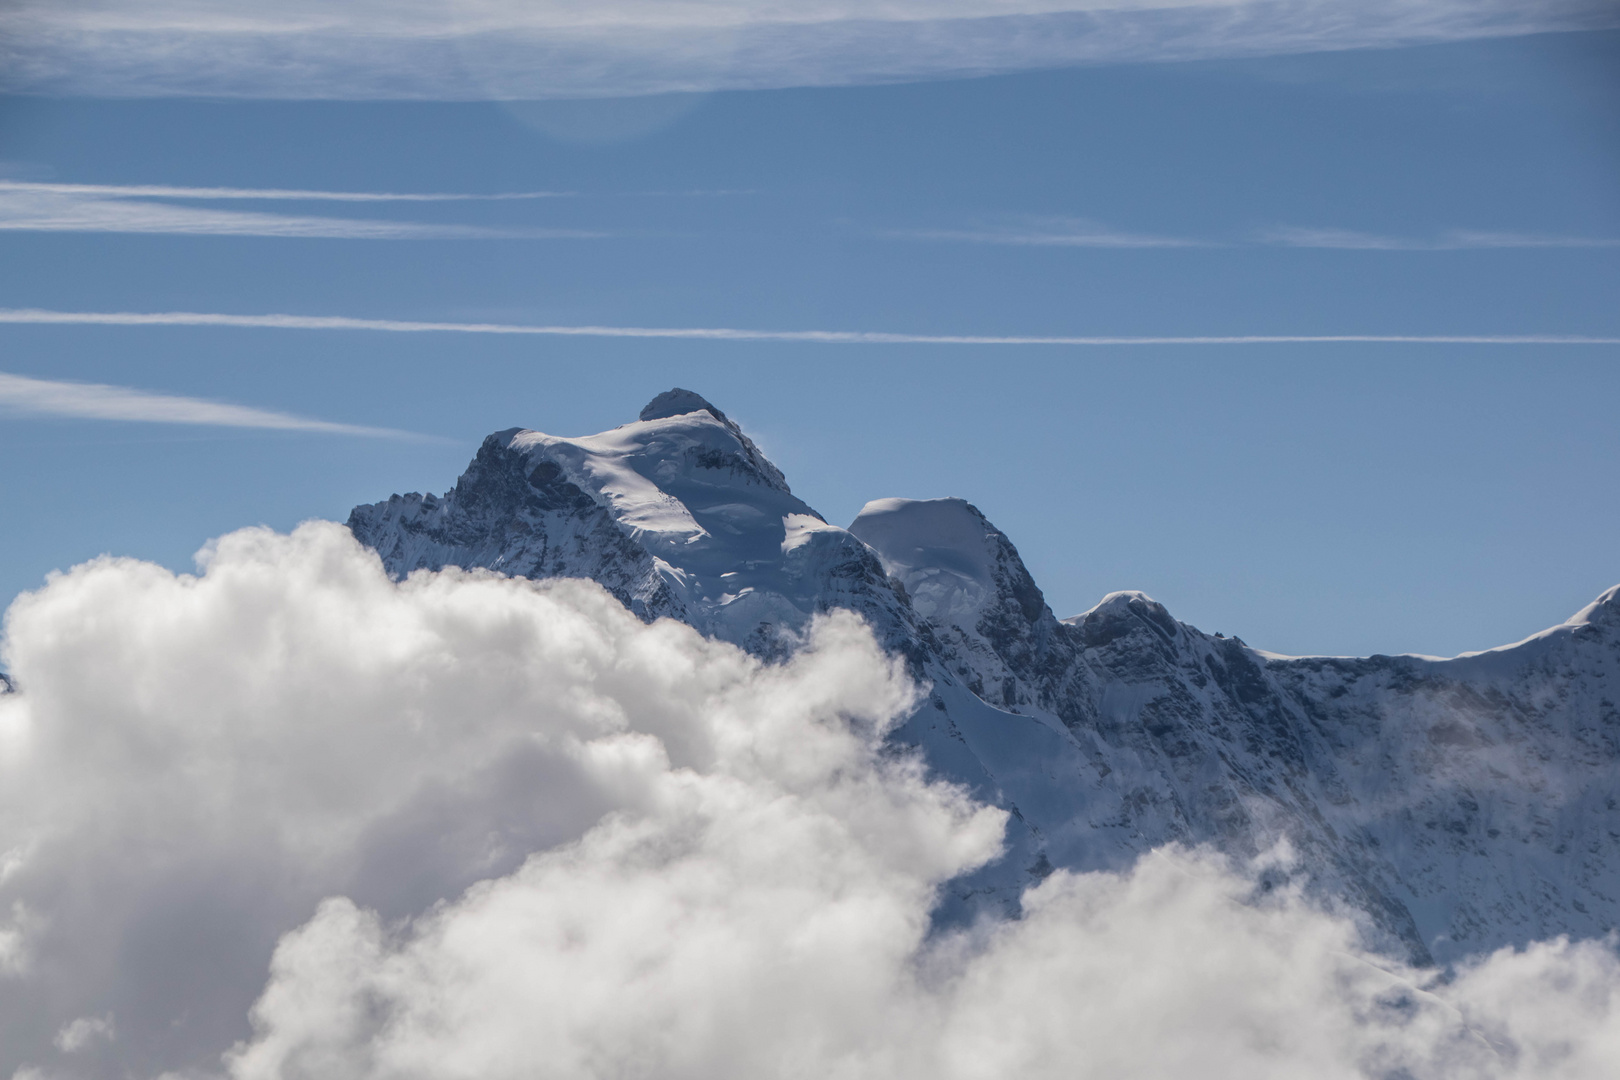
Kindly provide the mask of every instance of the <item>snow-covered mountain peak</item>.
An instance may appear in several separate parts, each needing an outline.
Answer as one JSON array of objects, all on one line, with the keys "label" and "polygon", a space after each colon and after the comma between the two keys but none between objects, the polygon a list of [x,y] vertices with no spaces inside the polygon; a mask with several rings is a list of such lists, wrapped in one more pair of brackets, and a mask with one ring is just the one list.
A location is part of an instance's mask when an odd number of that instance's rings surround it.
[{"label": "snow-covered mountain peak", "polygon": [[934,632],[944,665],[978,696],[1003,708],[1032,705],[1042,671],[1069,667],[1072,657],[1058,657],[1060,628],[1012,542],[973,505],[957,497],[929,500],[884,499],[868,503],[850,527],[851,534],[863,541],[878,555],[886,572],[901,585],[917,617]]},{"label": "snow-covered mountain peak", "polygon": [[1070,624],[1077,624],[1089,618],[1101,618],[1120,617],[1147,612],[1168,617],[1167,609],[1147,594],[1138,590],[1119,590],[1107,594],[1096,605],[1081,614],[1062,620]]},{"label": "snow-covered mountain peak", "polygon": [[1169,643],[1188,629],[1171,615],[1165,606],[1143,592],[1135,590],[1122,590],[1107,594],[1097,605],[1085,612],[1063,620],[1064,624],[1078,629],[1088,644],[1101,644],[1119,637],[1128,625],[1140,623]]},{"label": "snow-covered mountain peak", "polygon": [[690,418],[711,418],[724,427],[738,444],[737,450],[758,476],[771,486],[787,492],[789,488],[782,473],[759,449],[736,422],[700,395],[692,391],[680,388],[673,388],[658,395],[641,410],[637,421],[644,423],[671,421],[679,423]]},{"label": "snow-covered mountain peak", "polygon": [[[789,494],[777,471],[732,423],[702,409],[624,425],[596,435],[568,438],[521,430],[510,438],[508,445],[549,478],[554,468],[606,508],[619,522],[636,533],[665,534],[672,543],[693,544],[714,533],[697,519],[709,516],[722,532],[733,534],[771,504],[780,503],[781,513],[805,513],[809,509]],[[748,488],[765,489],[750,495]]]},{"label": "snow-covered mountain peak", "polygon": [[1139,853],[1169,842],[1208,843],[1241,859],[1288,839],[1313,890],[1364,912],[1374,930],[1421,962],[1559,934],[1600,935],[1620,925],[1620,587],[1609,590],[1569,620],[1515,645],[1445,661],[1415,657],[1279,657],[1181,623],[1144,592],[1112,592],[1091,610],[1059,623],[1009,538],[962,498],[870,502],[845,531],[799,500],[739,425],[699,395],[679,388],[657,396],[635,421],[596,435],[566,438],[515,428],[490,435],[453,489],[442,496],[405,495],[355,509],[348,524],[396,576],[451,565],[489,568],[517,576],[593,578],[643,618],[673,617],[765,657],[782,656],[814,613],[840,607],[859,612],[927,690],[926,700],[891,737],[922,752],[932,769],[1009,810],[1006,858],[953,885],[941,911],[1016,910],[1021,889],[1056,868],[1123,867]]},{"label": "snow-covered mountain peak", "polygon": [[704,410],[723,422],[727,420],[726,415],[700,395],[692,391],[677,387],[659,394],[641,410],[638,419],[642,421],[652,421]]},{"label": "snow-covered mountain peak", "polygon": [[1535,652],[1557,647],[1558,642],[1573,637],[1584,639],[1608,639],[1620,643],[1620,584],[1608,589],[1563,622],[1510,644],[1488,649],[1463,653],[1453,659],[1457,661],[1470,660],[1482,664],[1494,657],[1516,663]]},{"label": "snow-covered mountain peak", "polygon": [[1594,625],[1612,629],[1620,629],[1620,584],[1608,589],[1590,604],[1583,608],[1568,620],[1566,625]]},{"label": "snow-covered mountain peak", "polygon": [[867,502],[848,530],[870,546],[879,556],[887,573],[903,584],[917,612],[927,618],[973,626],[985,602],[995,594],[994,572],[998,556],[991,538],[998,534],[978,509],[960,498],[917,500],[890,498]]},{"label": "snow-covered mountain peak", "polygon": [[[694,392],[676,389],[655,397],[638,420],[595,435],[565,437],[512,428],[488,437],[470,467],[444,497],[410,495],[355,509],[348,524],[358,537],[377,548],[394,574],[449,565],[484,566],[527,577],[580,576],[600,580],[643,617],[671,616],[768,654],[779,650],[813,613],[837,602],[860,609],[881,631],[898,642],[895,620],[900,603],[873,553],[792,494],[780,473],[735,422]],[[842,584],[829,590],[829,576]]]}]

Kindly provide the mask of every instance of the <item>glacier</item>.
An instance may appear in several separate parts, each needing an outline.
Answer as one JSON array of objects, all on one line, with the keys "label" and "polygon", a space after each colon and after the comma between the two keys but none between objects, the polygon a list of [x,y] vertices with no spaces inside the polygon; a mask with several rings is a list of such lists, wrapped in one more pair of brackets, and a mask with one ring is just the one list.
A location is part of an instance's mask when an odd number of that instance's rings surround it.
[{"label": "glacier", "polygon": [[1008,538],[964,499],[871,501],[847,529],[832,524],[793,494],[785,478],[732,419],[699,395],[679,388],[657,396],[632,423],[589,437],[563,438],[514,427],[488,436],[453,489],[441,496],[409,494],[354,508],[346,524],[396,578],[452,565],[532,578],[594,579],[645,621],[672,617],[770,660],[788,655],[816,613],[855,610],[927,691],[922,703],[890,737],[898,753],[914,747],[934,770],[1010,813],[1003,858],[950,884],[938,912],[948,922],[987,913],[1016,915],[1022,890],[1058,869],[1120,869],[1163,844],[1205,845],[1265,868],[1261,884],[1295,880],[1323,903],[1358,917],[1372,942],[1431,965],[1558,935],[1600,937],[1620,924],[1620,585],[1562,624],[1503,648],[1459,656],[1285,657],[1188,626],[1142,592],[1117,592],[1075,617],[1057,619]]}]

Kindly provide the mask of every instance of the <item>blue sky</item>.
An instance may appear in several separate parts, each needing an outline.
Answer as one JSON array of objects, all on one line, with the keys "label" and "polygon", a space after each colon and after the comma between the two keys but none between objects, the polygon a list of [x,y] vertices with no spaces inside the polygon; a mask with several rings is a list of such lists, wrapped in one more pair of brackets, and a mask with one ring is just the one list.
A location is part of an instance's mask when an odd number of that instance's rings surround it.
[{"label": "blue sky", "polygon": [[[1513,24],[1507,5],[1484,30],[1445,4],[1363,5],[1348,25],[1324,2],[1234,36],[1202,27],[1203,7],[1078,12],[1061,3],[1021,6],[1021,34],[969,1],[935,7],[950,19],[857,21],[830,3],[815,24],[773,22],[745,4],[704,4],[662,44],[631,0],[602,8],[621,20],[587,28],[524,24],[503,52],[494,0],[490,27],[457,37],[428,26],[352,47],[354,27],[257,29],[233,52],[179,0],[158,23],[115,35],[95,20],[119,5],[67,6],[74,31],[12,33],[11,95],[0,99],[0,309],[54,312],[263,314],[508,325],[877,332],[926,338],[1300,336],[1620,338],[1620,48],[1599,7],[1544,5],[1550,23]],[[398,491],[447,489],[485,433],[517,424],[572,435],[616,425],[672,384],[697,389],[744,423],[813,506],[843,524],[871,497],[956,495],[973,500],[1017,543],[1061,617],[1120,587],[1146,589],[1183,619],[1283,653],[1456,652],[1509,642],[1562,619],[1619,579],[1620,345],[1401,342],[1070,345],[683,339],[0,321],[0,600],[101,551],[185,566],[207,538],[257,522],[283,528]],[[696,86],[683,95],[555,101],[480,101],[508,93],[615,93]],[[439,200],[323,198],[321,194],[450,194]],[[101,384],[187,400],[166,402],[62,384]],[[426,48],[460,56],[454,72],[423,60]],[[190,49],[216,64],[159,62]]]}]

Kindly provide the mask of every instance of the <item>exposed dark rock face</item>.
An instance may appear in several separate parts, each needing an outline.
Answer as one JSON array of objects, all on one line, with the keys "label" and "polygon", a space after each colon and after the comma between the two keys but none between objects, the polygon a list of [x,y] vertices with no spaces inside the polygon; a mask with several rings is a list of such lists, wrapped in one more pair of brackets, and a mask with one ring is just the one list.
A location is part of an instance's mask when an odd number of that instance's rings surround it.
[{"label": "exposed dark rock face", "polygon": [[453,489],[441,497],[413,493],[353,509],[346,524],[359,540],[377,549],[392,573],[401,577],[417,569],[439,570],[448,565],[487,568],[526,578],[588,577],[599,582],[641,617],[680,616],[680,607],[654,569],[652,557],[631,539],[607,511],[591,495],[569,480],[558,465],[546,460],[532,465],[526,455],[510,447],[514,429],[489,436]]}]

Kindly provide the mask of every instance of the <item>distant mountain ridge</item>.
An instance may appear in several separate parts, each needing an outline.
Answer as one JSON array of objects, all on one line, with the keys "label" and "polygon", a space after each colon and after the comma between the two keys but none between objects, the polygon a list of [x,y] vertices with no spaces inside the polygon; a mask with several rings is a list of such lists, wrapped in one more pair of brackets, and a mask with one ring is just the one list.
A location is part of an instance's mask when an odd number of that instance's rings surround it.
[{"label": "distant mountain ridge", "polygon": [[1181,623],[1143,593],[1115,592],[1087,613],[1058,620],[1009,539],[962,499],[870,502],[847,530],[830,524],[793,494],[781,473],[722,411],[688,390],[658,396],[632,424],[573,440],[515,428],[489,435],[454,488],[442,496],[410,494],[355,508],[347,524],[395,576],[457,564],[525,576],[596,579],[643,619],[674,618],[766,657],[782,655],[815,612],[855,609],[931,693],[893,738],[919,747],[933,768],[1011,811],[1006,857],[949,888],[944,917],[1015,907],[1022,888],[1056,868],[1123,868],[1143,851],[1170,842],[1209,843],[1239,858],[1257,855],[1286,839],[1314,892],[1366,914],[1374,931],[1419,961],[1446,960],[1561,933],[1588,938],[1620,925],[1620,586],[1608,591],[1569,621],[1511,646],[1452,659],[1277,657]]}]

